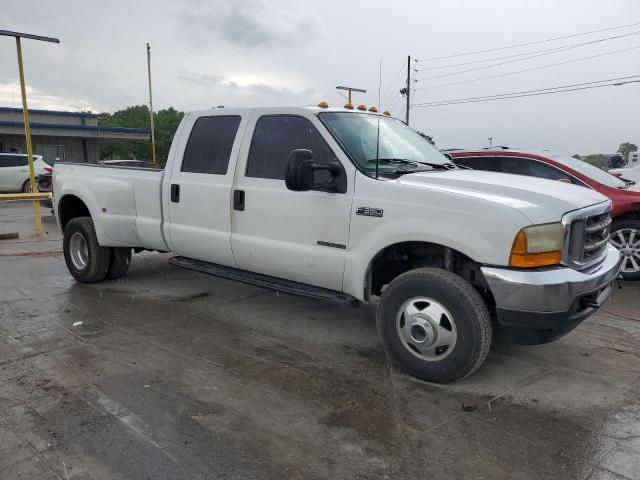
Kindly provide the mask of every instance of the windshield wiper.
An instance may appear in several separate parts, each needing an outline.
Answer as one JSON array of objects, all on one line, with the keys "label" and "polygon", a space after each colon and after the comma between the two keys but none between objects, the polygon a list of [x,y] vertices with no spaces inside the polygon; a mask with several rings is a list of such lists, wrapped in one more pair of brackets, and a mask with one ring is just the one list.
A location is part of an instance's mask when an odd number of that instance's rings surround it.
[{"label": "windshield wiper", "polygon": [[376,162],[382,164],[391,164],[416,165],[426,165],[436,169],[443,169],[448,170],[456,168],[456,165],[452,163],[446,163],[442,164],[427,162],[411,160],[395,158],[380,158],[376,159],[371,159],[366,162],[375,164]]}]

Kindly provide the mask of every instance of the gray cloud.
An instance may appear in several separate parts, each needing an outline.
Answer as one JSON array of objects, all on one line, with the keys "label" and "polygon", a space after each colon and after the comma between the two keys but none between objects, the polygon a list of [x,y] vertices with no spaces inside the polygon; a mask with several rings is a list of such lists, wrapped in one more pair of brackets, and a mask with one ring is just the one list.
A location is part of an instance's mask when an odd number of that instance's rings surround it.
[{"label": "gray cloud", "polygon": [[291,105],[309,104],[317,97],[317,93],[310,87],[297,92],[287,88],[273,86],[265,83],[254,83],[246,85],[241,85],[221,75],[213,74],[203,74],[185,71],[181,71],[177,77],[183,82],[196,87],[199,101],[204,101],[212,104],[222,104],[229,106]]},{"label": "gray cloud", "polygon": [[274,2],[268,5],[262,0],[227,1],[219,0],[214,1],[192,0],[184,7],[181,24],[187,29],[181,36],[189,39],[191,43],[198,43],[203,47],[212,41],[222,41],[231,45],[244,48],[261,47],[286,47],[302,44],[317,34],[317,26],[310,18],[296,16],[291,5],[282,5],[274,9]]}]

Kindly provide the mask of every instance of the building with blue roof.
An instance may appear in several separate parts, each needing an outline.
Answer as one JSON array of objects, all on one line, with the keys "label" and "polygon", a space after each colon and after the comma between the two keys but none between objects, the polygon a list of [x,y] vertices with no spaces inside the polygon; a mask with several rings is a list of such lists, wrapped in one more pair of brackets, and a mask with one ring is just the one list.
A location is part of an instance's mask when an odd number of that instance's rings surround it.
[{"label": "building with blue roof", "polygon": [[[81,112],[29,109],[34,154],[41,155],[47,163],[52,164],[56,161],[79,162],[96,162],[99,158],[99,144],[103,142],[110,142],[144,140],[150,140],[150,129],[142,128],[108,127],[98,125],[98,115],[90,112]],[[0,152],[11,152],[26,153],[23,112],[22,108],[0,107]]]}]

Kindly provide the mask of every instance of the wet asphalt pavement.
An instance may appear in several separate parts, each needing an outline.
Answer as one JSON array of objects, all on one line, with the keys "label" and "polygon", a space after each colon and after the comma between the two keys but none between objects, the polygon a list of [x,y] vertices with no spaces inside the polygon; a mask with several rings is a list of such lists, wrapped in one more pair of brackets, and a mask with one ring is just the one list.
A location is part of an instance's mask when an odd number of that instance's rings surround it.
[{"label": "wet asphalt pavement", "polygon": [[66,270],[53,217],[44,217],[47,234],[37,242],[32,235],[29,203],[0,203],[0,232],[21,231],[19,240],[0,240],[0,478],[193,479],[241,478],[246,479],[510,478],[527,479],[640,479],[640,285],[626,283],[605,308],[558,342],[541,346],[494,345],[485,366],[471,378],[450,386],[437,386],[413,379],[390,367],[377,340],[372,308],[341,307],[236,283],[169,266],[166,255],[147,253],[136,255],[127,278],[93,285],[76,284]]}]

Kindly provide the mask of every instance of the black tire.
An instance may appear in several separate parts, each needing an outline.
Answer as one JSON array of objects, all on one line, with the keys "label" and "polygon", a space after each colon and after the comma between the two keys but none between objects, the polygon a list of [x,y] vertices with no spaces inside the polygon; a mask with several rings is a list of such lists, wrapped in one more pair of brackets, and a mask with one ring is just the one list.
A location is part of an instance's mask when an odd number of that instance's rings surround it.
[{"label": "black tire", "polygon": [[[377,308],[376,317],[379,336],[391,358],[404,370],[412,376],[435,383],[450,383],[461,379],[475,372],[483,363],[490,349],[492,338],[492,322],[484,301],[475,289],[462,278],[448,271],[435,268],[419,268],[398,276],[384,290]],[[449,312],[455,329],[456,339],[451,349],[446,346],[441,359],[435,358],[427,360],[413,351],[401,336],[400,331],[405,318],[399,314],[404,303],[420,297],[426,297],[438,303]],[[450,322],[439,319],[440,324]]]},{"label": "black tire", "polygon": [[[616,232],[623,230],[636,230],[634,242],[635,245],[627,249],[623,248],[622,268],[628,267],[633,268],[629,258],[632,254],[636,264],[640,265],[640,219],[623,219],[614,222],[611,229],[611,240],[619,249],[620,247],[621,240],[616,236]],[[637,271],[627,272],[621,270],[621,274],[624,280],[631,281],[636,281],[640,280],[640,268]]]},{"label": "black tire", "polygon": [[27,193],[31,192],[31,190],[30,179],[27,179],[22,185],[21,190],[23,193]]},{"label": "black tire", "polygon": [[126,274],[130,266],[132,255],[132,249],[125,247],[113,247],[111,250],[111,256],[108,271],[106,278],[107,280],[111,280],[120,278]]},{"label": "black tire", "polygon": [[[101,281],[106,277],[110,263],[111,251],[110,247],[101,247],[98,243],[96,234],[92,219],[89,217],[76,217],[68,222],[64,230],[63,249],[66,264],[72,276],[78,281],[84,283],[95,283]],[[70,247],[71,240],[74,234],[78,234],[83,238],[87,248],[86,263],[85,267],[80,267],[74,264]]]}]

